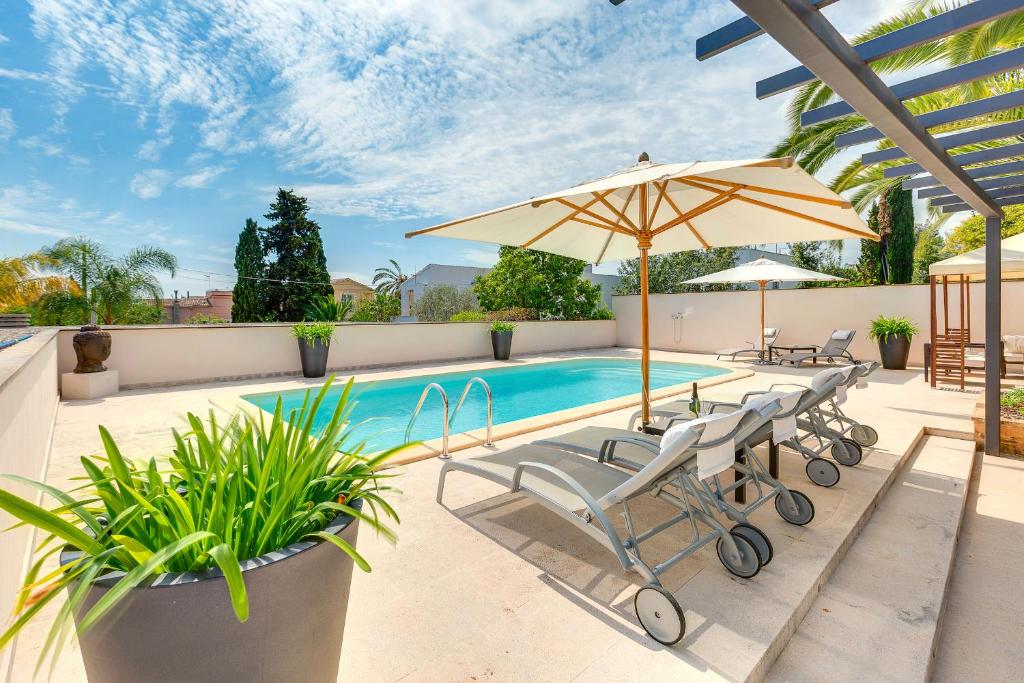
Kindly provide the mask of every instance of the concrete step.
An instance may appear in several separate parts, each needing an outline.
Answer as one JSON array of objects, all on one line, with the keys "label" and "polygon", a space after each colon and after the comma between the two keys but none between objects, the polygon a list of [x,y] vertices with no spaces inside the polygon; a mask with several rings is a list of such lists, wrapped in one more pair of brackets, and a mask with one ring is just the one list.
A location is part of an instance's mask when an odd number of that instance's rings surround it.
[{"label": "concrete step", "polygon": [[767,676],[770,681],[817,681],[826,676],[835,681],[924,681],[930,675],[949,586],[957,542],[967,498],[966,494],[975,458],[973,441],[927,435],[920,443],[821,592]]}]

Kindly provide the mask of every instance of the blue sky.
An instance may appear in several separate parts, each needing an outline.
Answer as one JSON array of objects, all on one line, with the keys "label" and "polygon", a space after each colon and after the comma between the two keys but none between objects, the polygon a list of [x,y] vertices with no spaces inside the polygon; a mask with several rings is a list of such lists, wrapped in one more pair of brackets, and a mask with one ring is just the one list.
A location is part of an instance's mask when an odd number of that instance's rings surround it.
[{"label": "blue sky", "polygon": [[[374,269],[393,257],[410,273],[430,262],[486,265],[494,261],[496,247],[438,239],[403,240],[404,231],[557,189],[629,165],[643,149],[656,161],[761,157],[782,134],[784,97],[758,103],[752,94],[755,80],[792,65],[792,59],[765,38],[701,64],[692,58],[695,38],[739,15],[728,1],[630,0],[616,9],[604,0],[429,1],[177,0],[173,3],[136,0],[2,0],[0,15],[0,255],[22,254],[67,235],[85,234],[105,243],[116,254],[142,243],[160,245],[178,255],[183,271],[164,287],[195,291],[232,285],[234,243],[247,216],[260,220],[279,185],[306,195],[321,226],[330,272],[366,281]],[[892,1],[840,2],[825,11],[841,31],[856,31],[892,9]]]}]

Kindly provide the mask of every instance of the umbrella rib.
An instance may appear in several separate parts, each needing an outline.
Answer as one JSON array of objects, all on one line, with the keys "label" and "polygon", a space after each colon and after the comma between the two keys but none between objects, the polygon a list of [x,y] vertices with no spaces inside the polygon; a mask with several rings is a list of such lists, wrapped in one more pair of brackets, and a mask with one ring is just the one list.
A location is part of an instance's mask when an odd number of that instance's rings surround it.
[{"label": "umbrella rib", "polygon": [[[566,223],[572,220],[578,215],[579,211],[574,211],[539,233],[529,240],[520,246],[526,249],[536,242],[549,234]],[[585,209],[600,201],[596,197],[581,208]],[[611,193],[611,189],[604,194]]]},{"label": "umbrella rib", "polygon": [[600,195],[596,192],[592,193],[598,197],[599,201],[603,204],[617,216],[616,224],[624,222],[633,230],[639,232],[637,225],[624,213],[636,190],[636,186],[633,186],[628,197],[621,210],[617,209],[606,199],[606,195]]},{"label": "umbrella rib", "polygon": [[613,233],[618,233],[633,237],[634,233],[624,228],[617,226],[610,226],[600,223],[575,216],[570,219],[572,221],[612,232]]},{"label": "umbrella rib", "polygon": [[846,200],[821,197],[754,185],[740,183],[724,180],[698,176],[693,176],[687,179],[677,178],[672,179],[681,182],[685,180],[697,181],[725,185],[732,187],[738,186],[747,191],[773,195],[834,206],[841,208],[852,208],[852,204]]},{"label": "umbrella rib", "polygon": [[682,222],[690,231],[697,240],[701,243],[702,247],[706,250],[710,250],[711,247],[702,236],[694,227],[689,220]]},{"label": "umbrella rib", "polygon": [[660,206],[660,204],[666,194],[667,185],[668,185],[666,180],[661,183],[654,182],[659,191],[655,201],[654,206],[647,221],[648,225],[652,224]]},{"label": "umbrella rib", "polygon": [[717,196],[678,216],[674,219],[670,220],[652,232],[652,236],[655,236],[717,207],[730,201],[734,198],[740,196],[736,194],[740,188],[733,188],[725,192],[714,189],[710,190],[718,193]]},{"label": "umbrella rib", "polygon": [[555,201],[575,210],[577,214],[581,213],[591,217],[610,228],[618,228],[619,226],[601,215],[589,210],[588,206],[592,206],[593,202],[590,202],[584,206],[580,206],[566,199],[559,197]]},{"label": "umbrella rib", "polygon": [[[617,212],[620,216],[620,220],[623,218],[629,219],[625,216],[625,211],[636,192],[636,186],[632,186],[624,202],[622,212]],[[610,232],[604,243],[595,263],[600,264],[603,259],[606,252],[615,233]]]},{"label": "umbrella rib", "polygon": [[820,224],[867,239],[871,239],[874,241],[880,241],[880,237],[876,233],[872,232],[867,233],[851,228],[823,219],[748,197],[736,194],[733,198],[748,203],[795,217],[802,218],[806,220]]}]

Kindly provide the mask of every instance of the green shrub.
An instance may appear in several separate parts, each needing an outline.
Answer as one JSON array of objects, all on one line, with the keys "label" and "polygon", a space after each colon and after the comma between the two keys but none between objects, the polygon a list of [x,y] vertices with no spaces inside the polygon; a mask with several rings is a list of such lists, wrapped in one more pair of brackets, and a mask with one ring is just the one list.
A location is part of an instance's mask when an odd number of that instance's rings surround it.
[{"label": "green shrub", "polygon": [[305,315],[306,320],[310,321],[327,322],[338,322],[342,321],[352,313],[352,304],[351,300],[339,301],[335,300],[332,296],[326,295],[314,299],[311,304],[307,307]]},{"label": "green shrub", "polygon": [[531,321],[539,319],[539,314],[536,309],[516,307],[487,312],[487,319],[492,320]]},{"label": "green shrub", "polygon": [[487,314],[481,311],[462,311],[451,316],[449,320],[452,322],[477,322],[486,321],[488,318]]},{"label": "green shrub", "polygon": [[354,322],[390,322],[392,318],[401,315],[401,303],[399,297],[378,293],[374,297],[361,300],[357,305],[350,320]]},{"label": "green shrub", "polygon": [[292,332],[293,337],[306,341],[309,345],[318,341],[325,345],[330,343],[335,331],[335,327],[333,323],[329,322],[304,322],[293,325]]},{"label": "green shrub", "polygon": [[1000,406],[1007,408],[1013,408],[1017,409],[1024,408],[1024,387],[1020,387],[1003,392],[1000,396]]},{"label": "green shrub", "polygon": [[[54,612],[42,609],[53,599],[67,595],[68,604],[56,614],[43,656],[55,657],[72,626],[72,615],[82,610],[76,631],[82,635],[105,617],[149,577],[165,572],[200,572],[216,568],[223,572],[236,618],[243,623],[248,618],[249,606],[245,582],[239,563],[306,539],[333,544],[367,572],[370,565],[349,543],[324,531],[338,514],[348,514],[393,543],[395,536],[385,523],[399,518],[384,496],[391,491],[378,469],[403,446],[367,457],[363,444],[352,441],[350,393],[353,385],[349,380],[326,426],[315,435],[313,419],[327,397],[333,377],[313,397],[308,390],[301,408],[285,415],[280,399],[271,419],[241,414],[222,426],[211,409],[208,423],[188,413],[188,433],[173,432],[175,446],[169,457],[136,464],[124,457],[108,430],[99,426],[105,452],[102,458],[81,457],[85,473],[68,492],[12,474],[2,475],[9,480],[32,487],[55,500],[51,510],[0,488],[0,509],[41,532],[42,540],[15,601],[14,618],[0,638],[1,649],[40,613],[51,619]],[[110,572],[123,572],[114,585],[88,609],[83,608],[92,580]],[[65,544],[83,552],[80,558],[51,573],[48,564]],[[362,512],[352,505],[362,499]]]},{"label": "green shrub", "polygon": [[870,322],[869,339],[876,341],[880,340],[884,342],[891,336],[906,336],[909,340],[915,335],[919,333],[919,329],[915,323],[904,317],[899,316],[893,317],[887,317],[880,315]]},{"label": "green shrub", "polygon": [[602,306],[596,309],[595,310],[591,318],[591,319],[596,320],[614,320],[615,316],[614,312],[610,309]]},{"label": "green shrub", "polygon": [[190,317],[185,324],[193,325],[225,324],[231,321],[215,316],[204,314],[200,314]]},{"label": "green shrub", "polygon": [[514,323],[505,321],[496,321],[492,323],[490,329],[493,332],[503,333],[504,332],[513,332],[516,327],[517,327]]}]

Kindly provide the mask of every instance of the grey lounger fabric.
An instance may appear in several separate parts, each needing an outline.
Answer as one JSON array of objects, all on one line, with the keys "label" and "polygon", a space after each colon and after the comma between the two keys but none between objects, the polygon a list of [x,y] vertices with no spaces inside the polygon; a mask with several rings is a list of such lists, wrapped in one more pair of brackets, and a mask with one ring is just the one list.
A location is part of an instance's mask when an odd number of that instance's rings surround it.
[{"label": "grey lounger fabric", "polygon": [[[761,352],[759,339],[756,343],[750,341],[746,342],[751,346],[739,348],[732,348],[716,351],[717,359],[727,356],[734,361],[737,356],[759,356]],[[764,330],[764,340],[766,353],[772,347],[777,340],[781,330],[778,328],[766,327]]]},{"label": "grey lounger fabric", "polygon": [[821,346],[819,351],[811,353],[803,352],[786,354],[779,359],[779,364],[790,363],[799,367],[804,362],[818,358],[823,358],[833,363],[837,358],[842,358],[853,363],[857,362],[847,350],[857,331],[837,329],[832,332],[825,345]]}]

